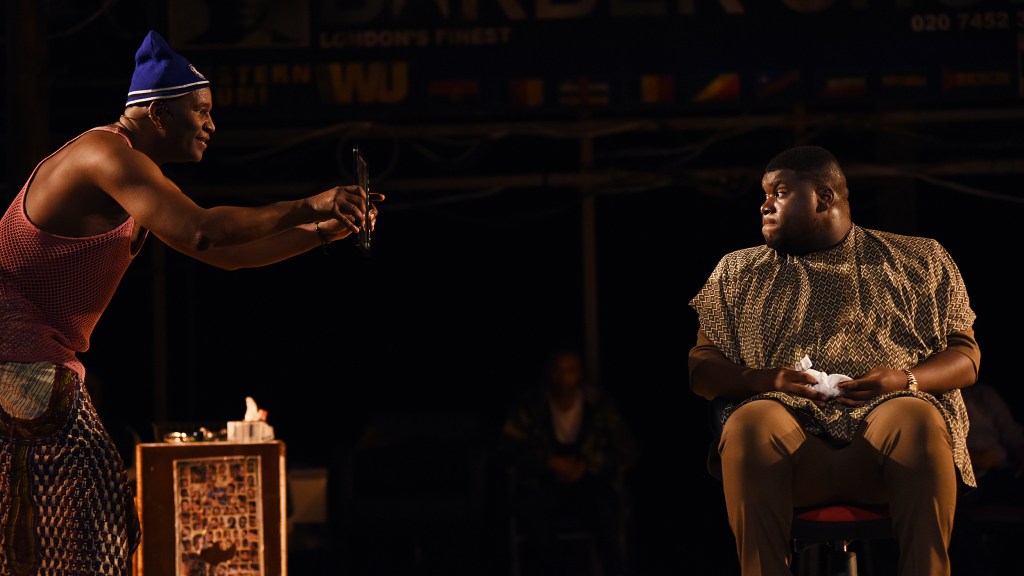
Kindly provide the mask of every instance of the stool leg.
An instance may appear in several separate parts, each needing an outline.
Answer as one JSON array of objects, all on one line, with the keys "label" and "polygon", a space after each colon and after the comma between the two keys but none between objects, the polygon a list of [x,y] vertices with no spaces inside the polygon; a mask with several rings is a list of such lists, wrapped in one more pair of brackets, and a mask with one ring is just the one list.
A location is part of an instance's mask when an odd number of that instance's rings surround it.
[{"label": "stool leg", "polygon": [[820,576],[822,564],[822,556],[821,552],[824,545],[818,544],[819,545],[802,546],[796,552],[797,572],[797,576]]},{"label": "stool leg", "polygon": [[857,556],[855,552],[849,549],[849,542],[843,541],[837,544],[829,556],[828,565],[828,574],[831,576],[858,576],[857,563]]}]

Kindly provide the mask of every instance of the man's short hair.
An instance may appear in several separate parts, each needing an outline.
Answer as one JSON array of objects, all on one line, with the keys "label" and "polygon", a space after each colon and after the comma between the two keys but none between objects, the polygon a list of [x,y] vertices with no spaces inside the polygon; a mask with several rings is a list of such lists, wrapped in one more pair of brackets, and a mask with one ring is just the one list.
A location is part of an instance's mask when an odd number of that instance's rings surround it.
[{"label": "man's short hair", "polygon": [[765,167],[765,173],[781,170],[792,170],[813,181],[820,185],[827,186],[844,199],[848,197],[846,178],[837,158],[828,150],[819,146],[805,145],[791,148],[784,151],[775,156]]}]

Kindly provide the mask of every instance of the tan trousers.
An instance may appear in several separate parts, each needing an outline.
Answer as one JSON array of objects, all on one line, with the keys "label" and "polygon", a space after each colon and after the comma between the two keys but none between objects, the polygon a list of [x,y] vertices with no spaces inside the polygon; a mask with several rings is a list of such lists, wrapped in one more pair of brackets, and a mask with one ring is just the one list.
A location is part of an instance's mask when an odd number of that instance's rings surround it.
[{"label": "tan trousers", "polygon": [[889,504],[900,552],[899,576],[947,576],[951,573],[948,551],[956,503],[957,483],[950,437],[941,415],[931,404],[913,397],[898,397],[882,403],[868,415],[858,435],[848,446],[837,448],[827,442],[805,433],[791,411],[782,404],[771,400],[754,401],[736,410],[726,421],[718,449],[722,459],[722,474],[728,519],[735,538],[743,576],[790,576],[791,551],[790,530],[794,507],[832,502]]}]

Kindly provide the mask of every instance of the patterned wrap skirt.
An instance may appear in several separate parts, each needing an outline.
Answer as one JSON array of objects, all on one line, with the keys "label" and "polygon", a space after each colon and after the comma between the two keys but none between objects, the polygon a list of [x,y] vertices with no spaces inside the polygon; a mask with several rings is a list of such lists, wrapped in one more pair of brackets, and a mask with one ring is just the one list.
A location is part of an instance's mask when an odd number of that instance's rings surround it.
[{"label": "patterned wrap skirt", "polygon": [[0,363],[0,574],[15,576],[125,576],[131,573],[131,559],[142,537],[132,488],[123,461],[110,435],[103,426],[80,377],[69,369],[49,363]]}]

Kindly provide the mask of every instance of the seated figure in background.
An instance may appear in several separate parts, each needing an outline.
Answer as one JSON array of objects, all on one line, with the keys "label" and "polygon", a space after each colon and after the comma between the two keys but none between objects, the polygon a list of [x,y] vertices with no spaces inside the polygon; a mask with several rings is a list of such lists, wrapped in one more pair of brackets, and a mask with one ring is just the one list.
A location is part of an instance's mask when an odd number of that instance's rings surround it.
[{"label": "seated figure in background", "polygon": [[1001,573],[1021,573],[1024,564],[1013,548],[1017,532],[1024,523],[1024,427],[996,386],[980,381],[974,385],[961,391],[970,423],[966,444],[977,479],[977,488],[964,492],[958,504],[951,556],[955,552],[953,573],[968,576]]},{"label": "seated figure in background", "polygon": [[[961,390],[971,425],[967,438],[967,446],[979,485],[979,492],[989,491],[995,497],[1015,498],[1018,504],[1024,502],[1021,498],[1020,483],[1024,476],[1024,426],[1017,419],[1010,406],[996,388],[986,382],[978,382],[974,386]],[[1017,486],[1017,493],[1001,491],[1013,485],[1015,479]]]},{"label": "seated figure in background", "polygon": [[627,573],[623,517],[628,500],[623,473],[634,464],[638,456],[635,442],[612,398],[603,390],[586,380],[581,354],[571,348],[557,348],[550,354],[540,383],[526,391],[510,409],[501,434],[499,454],[510,475],[513,513],[520,533],[530,539],[540,573],[553,573],[558,570],[554,563],[556,530],[568,522],[588,530],[595,540],[605,576],[616,576]]}]

